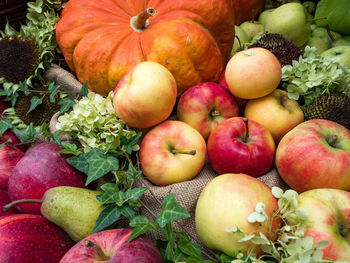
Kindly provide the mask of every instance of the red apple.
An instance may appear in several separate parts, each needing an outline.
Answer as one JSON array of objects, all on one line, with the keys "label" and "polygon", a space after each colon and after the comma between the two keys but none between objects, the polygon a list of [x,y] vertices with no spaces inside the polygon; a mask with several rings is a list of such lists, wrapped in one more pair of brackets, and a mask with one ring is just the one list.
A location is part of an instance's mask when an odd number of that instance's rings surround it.
[{"label": "red apple", "polygon": [[235,20],[235,24],[238,25],[245,21],[251,21],[255,19],[264,9],[265,5],[265,0],[232,0],[233,5],[234,9]]},{"label": "red apple", "polygon": [[148,132],[143,139],[140,146],[139,157],[142,172],[151,182],[157,185],[167,185],[192,179],[200,172],[204,165],[206,156],[206,144],[204,139],[199,132],[184,122],[178,121],[167,121],[158,125]]},{"label": "red apple", "polygon": [[43,217],[38,215],[20,214],[15,215],[9,215],[0,217],[0,263],[37,263],[41,262],[50,263],[59,263],[64,254],[71,248],[73,244],[66,233],[58,227],[51,223]]},{"label": "red apple", "polygon": [[5,212],[6,211],[3,211],[2,207],[7,204],[10,203],[10,198],[9,200],[8,192],[5,190],[0,189],[0,216],[8,215],[17,213],[18,212],[14,209],[16,208],[11,208],[11,209]]},{"label": "red apple", "polygon": [[207,139],[212,130],[220,123],[224,120],[233,117],[238,116],[238,107],[234,97],[229,91],[217,83],[209,82],[205,82],[194,86],[185,91],[181,96],[177,106],[177,119],[188,124],[200,132],[205,139]]},{"label": "red apple", "polygon": [[12,171],[16,165],[22,158],[25,154],[24,152],[17,148],[6,144],[0,149],[0,189],[7,189],[8,187],[8,182]]},{"label": "red apple", "polygon": [[263,48],[258,47],[256,48],[250,48],[246,50],[243,50],[234,54],[226,65],[225,74],[225,78],[231,93],[236,97],[247,99],[253,99],[265,96],[277,88],[281,80],[282,71],[280,63],[276,56],[268,50]]},{"label": "red apple", "polygon": [[[237,103],[239,110],[239,116],[243,116],[244,110],[246,105],[248,101],[247,99],[243,99],[241,98],[235,97],[235,99]],[[224,87],[225,88],[229,90],[228,84],[227,84],[225,76],[225,70],[221,75],[218,83]]]},{"label": "red apple", "polygon": [[163,262],[160,254],[155,245],[148,239],[143,237],[139,237],[128,243],[128,239],[132,231],[129,229],[114,229],[110,230],[107,230],[90,235],[76,244],[65,254],[60,263],[78,263],[87,262],[92,263],[105,262],[118,263],[116,262],[125,263],[161,263]]},{"label": "red apple", "polygon": [[[83,174],[72,167],[67,163],[63,155],[58,153],[63,147],[54,143],[45,142],[32,147],[17,164],[14,168],[8,182],[8,191],[11,201],[27,198],[37,199],[41,199],[47,189],[58,186],[72,186],[85,188],[85,182],[86,178]],[[34,203],[27,203],[16,206],[21,213],[40,214],[40,204]]]},{"label": "red apple", "polygon": [[113,104],[115,111],[119,118],[123,120],[128,125],[135,128],[148,128],[166,120],[170,115],[175,105],[177,96],[177,86],[174,78],[170,71],[167,68],[156,62],[146,61],[138,64],[124,75],[118,84],[114,92],[113,100]]},{"label": "red apple", "polygon": [[256,177],[264,174],[269,171],[273,164],[275,153],[275,144],[272,136],[268,130],[260,124],[254,121],[239,117],[234,117],[224,121],[213,131],[209,137],[207,145],[208,155],[209,161],[213,169],[219,174],[228,173],[244,173]]},{"label": "red apple", "polygon": [[279,174],[287,184],[297,192],[320,188],[329,188],[340,189],[350,191],[350,131],[343,126],[333,121],[318,119],[312,119],[298,125],[286,134],[279,143],[276,153],[276,164]]},{"label": "red apple", "polygon": [[346,191],[337,189],[314,189],[301,193],[298,197],[298,209],[308,210],[309,214],[307,219],[310,223],[306,228],[305,235],[313,237],[315,243],[324,240],[328,241],[329,243],[323,250],[324,255],[323,258],[329,260],[340,262],[342,260],[349,262],[350,260],[350,241],[349,237],[350,231],[350,193]]},{"label": "red apple", "polygon": [[[0,138],[0,144],[5,142],[9,145],[12,145],[21,150],[24,152],[25,152],[27,148],[24,144],[20,145],[17,145],[21,143],[21,142],[17,136],[10,130],[6,130]],[[12,141],[10,142],[6,142],[10,139]]]},{"label": "red apple", "polygon": [[5,96],[0,96],[0,114],[2,114],[4,110],[11,107],[11,103],[7,101],[5,101]]},{"label": "red apple", "polygon": [[[224,231],[231,228],[238,227],[246,235],[262,233],[269,237],[267,233],[276,229],[281,221],[279,217],[275,217],[271,223],[272,216],[278,207],[276,198],[272,195],[271,190],[267,185],[255,178],[244,174],[224,174],[216,177],[205,186],[198,199],[195,212],[195,223],[197,232],[200,239],[208,248],[221,251],[231,256],[236,256],[240,252],[247,253],[254,245],[249,242],[238,242],[242,235]],[[266,221],[249,223],[248,219],[249,215],[256,211],[256,207],[259,202],[265,204]],[[262,255],[261,250],[258,245],[254,250],[255,254]]]}]

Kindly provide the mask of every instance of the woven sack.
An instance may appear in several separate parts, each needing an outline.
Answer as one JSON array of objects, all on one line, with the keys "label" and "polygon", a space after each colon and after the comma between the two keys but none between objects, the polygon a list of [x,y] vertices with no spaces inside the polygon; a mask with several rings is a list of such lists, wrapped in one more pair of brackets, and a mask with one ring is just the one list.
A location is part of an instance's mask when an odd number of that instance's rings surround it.
[{"label": "woven sack", "polygon": [[[165,196],[172,193],[176,195],[177,202],[190,213],[191,217],[174,223],[174,229],[177,231],[183,231],[189,234],[192,241],[195,242],[201,246],[205,258],[210,258],[214,260],[215,256],[214,252],[204,247],[204,246],[200,241],[196,233],[194,216],[197,200],[204,187],[214,178],[218,175],[211,167],[208,161],[206,161],[205,165],[199,174],[194,179],[184,182],[174,184],[167,186],[157,186],[153,184],[144,177],[142,177],[138,183],[138,186],[145,186],[149,188],[141,198],[142,202],[145,203],[152,213],[142,207],[139,209],[139,214],[145,216],[151,220],[155,220],[154,215],[157,215],[162,209],[161,203]],[[44,76],[49,80],[55,81],[57,85],[58,83],[65,91],[81,89],[82,84],[78,82],[72,74],[54,64],[53,67]],[[257,178],[258,179],[270,187],[277,186],[285,190],[289,188],[280,177],[275,167],[274,167],[267,173]],[[156,232],[148,232],[146,235],[154,241],[161,238],[160,231]],[[58,114],[55,114],[52,119],[50,125],[50,131],[53,132],[57,129],[55,127],[57,122]],[[129,227],[126,221],[123,221],[118,224],[119,227]]]}]

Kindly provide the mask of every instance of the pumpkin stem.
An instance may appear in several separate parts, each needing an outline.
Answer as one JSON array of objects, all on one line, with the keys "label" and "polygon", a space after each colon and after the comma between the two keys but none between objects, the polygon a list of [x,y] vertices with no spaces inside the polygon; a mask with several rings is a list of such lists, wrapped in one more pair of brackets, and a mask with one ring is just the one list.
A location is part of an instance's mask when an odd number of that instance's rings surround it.
[{"label": "pumpkin stem", "polygon": [[148,18],[155,15],[156,14],[156,10],[153,8],[148,8],[130,19],[130,25],[135,31],[140,32],[146,28],[148,24]]}]

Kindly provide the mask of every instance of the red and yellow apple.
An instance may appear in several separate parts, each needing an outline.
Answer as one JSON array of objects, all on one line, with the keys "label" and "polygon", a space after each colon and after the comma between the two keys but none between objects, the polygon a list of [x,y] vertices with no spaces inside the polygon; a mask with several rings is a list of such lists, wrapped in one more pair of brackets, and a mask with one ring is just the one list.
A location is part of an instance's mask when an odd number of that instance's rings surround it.
[{"label": "red and yellow apple", "polygon": [[177,86],[174,77],[168,69],[158,63],[147,61],[138,63],[136,66],[126,73],[120,81],[115,89],[113,97],[113,106],[118,117],[124,121],[128,126],[136,128],[148,128],[157,124],[167,119],[170,115],[175,105],[177,96]]},{"label": "red and yellow apple", "polygon": [[151,182],[157,185],[167,185],[185,181],[193,178],[200,172],[204,165],[206,157],[206,144],[204,139],[198,131],[182,121],[165,121],[152,129],[146,134],[142,141],[140,146],[139,157],[142,172]]},{"label": "red and yellow apple", "polygon": [[205,139],[207,139],[212,130],[220,123],[224,120],[233,117],[238,116],[238,107],[234,97],[229,91],[217,83],[209,82],[201,83],[190,88],[183,93],[180,98],[177,107],[177,119],[186,123],[200,132]]},{"label": "red and yellow apple", "polygon": [[0,189],[6,189],[8,188],[8,184],[9,178],[12,172],[12,171],[16,165],[22,158],[25,154],[24,152],[16,147],[9,145],[5,144],[0,150]]},{"label": "red and yellow apple", "polygon": [[299,124],[304,121],[304,114],[297,101],[288,98],[288,93],[285,91],[279,89],[275,89],[272,93],[260,98],[249,100],[245,108],[244,116],[251,120],[257,121],[269,130],[274,139],[276,144],[277,144],[286,133]]},{"label": "red and yellow apple", "polygon": [[[224,230],[237,227],[247,235],[262,233],[269,237],[269,226],[271,225],[271,231],[276,230],[280,221],[280,217],[275,217],[271,223],[273,212],[278,209],[277,199],[272,195],[271,190],[267,185],[257,179],[245,174],[224,174],[216,177],[205,186],[198,199],[195,212],[195,223],[198,236],[204,245],[210,249],[221,251],[233,257],[240,252],[247,253],[255,245],[250,242],[237,242],[243,237],[241,233],[232,233]],[[267,216],[267,220],[261,223],[257,222],[251,223],[248,220],[249,215],[256,211],[256,207],[259,202],[265,204],[265,211]],[[261,254],[260,246],[256,246],[254,251],[257,255]]]},{"label": "red and yellow apple", "polygon": [[281,80],[281,76],[282,72],[280,63],[276,56],[266,49],[258,47],[256,48],[250,48],[246,50],[243,50],[234,54],[226,65],[225,74],[225,78],[231,93],[236,97],[247,99],[253,99],[265,96],[277,88]]},{"label": "red and yellow apple", "polygon": [[91,235],[80,241],[76,244],[65,254],[60,263],[80,263],[84,262],[95,263],[103,262],[140,263],[161,263],[163,262],[160,254],[155,245],[147,238],[139,237],[128,243],[128,239],[132,231],[131,229],[112,229],[99,232]]},{"label": "red and yellow apple", "polygon": [[298,125],[286,134],[279,143],[276,152],[276,165],[279,173],[282,178],[291,188],[300,193],[308,190],[320,188],[329,188],[340,189],[350,191],[350,131],[343,126],[335,122],[321,119],[313,119],[304,122]]},{"label": "red and yellow apple", "polygon": [[264,174],[269,171],[273,164],[275,155],[275,144],[273,138],[268,129],[255,121],[240,117],[234,117],[226,120],[219,124],[209,137],[207,147],[209,161],[212,167],[218,174],[229,173],[244,173],[256,177]]},{"label": "red and yellow apple", "polygon": [[311,223],[306,227],[305,235],[313,237],[315,243],[324,240],[328,241],[329,245],[322,249],[324,254],[323,258],[328,260],[337,261],[343,260],[350,261],[350,193],[346,191],[337,189],[314,189],[301,193],[298,197],[298,208],[309,211],[308,221]]}]

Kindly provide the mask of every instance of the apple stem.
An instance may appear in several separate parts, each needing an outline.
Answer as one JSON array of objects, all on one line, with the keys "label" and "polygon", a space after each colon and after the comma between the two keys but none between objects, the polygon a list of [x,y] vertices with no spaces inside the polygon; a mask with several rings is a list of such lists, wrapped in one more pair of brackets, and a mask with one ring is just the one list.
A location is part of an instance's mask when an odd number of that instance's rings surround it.
[{"label": "apple stem", "polygon": [[147,26],[147,22],[148,18],[155,15],[156,14],[156,10],[153,8],[148,8],[130,19],[130,24],[132,28],[136,31],[139,31],[145,29]]},{"label": "apple stem", "polygon": [[180,150],[173,148],[174,149],[170,149],[170,152],[174,154],[185,154],[194,155],[196,154],[196,150],[190,150],[188,151],[184,150]]},{"label": "apple stem", "polygon": [[331,39],[333,43],[336,41],[332,34],[331,33],[331,29],[330,31],[329,25],[324,26],[326,27],[327,31],[327,33]]},{"label": "apple stem", "polygon": [[242,44],[239,37],[236,35],[235,34],[235,38],[237,38],[240,48],[241,50],[242,48]]},{"label": "apple stem", "polygon": [[220,112],[217,110],[215,109],[210,112],[211,117],[213,117],[220,116]]},{"label": "apple stem", "polygon": [[329,145],[335,148],[336,148],[335,146],[336,140],[337,142],[338,136],[334,134],[332,135],[329,137],[328,136],[327,142]]},{"label": "apple stem", "polygon": [[100,247],[93,242],[89,240],[85,240],[85,245],[86,247],[90,247],[94,249],[98,254],[101,258],[102,261],[105,261],[110,259],[109,257],[105,255],[105,254]]},{"label": "apple stem", "polygon": [[19,205],[17,204],[28,203],[42,203],[42,200],[40,199],[19,199],[21,200],[17,200],[10,203],[2,207],[3,211],[7,211],[13,207],[14,206]]},{"label": "apple stem", "polygon": [[341,226],[341,227],[340,231],[342,236],[345,237],[349,234],[350,230],[350,222],[347,222],[345,225]]},{"label": "apple stem", "polygon": [[247,141],[249,137],[248,121],[248,120],[247,118],[243,118],[243,122],[244,122],[246,128],[245,133],[244,140],[242,141],[246,142],[247,142]]}]

